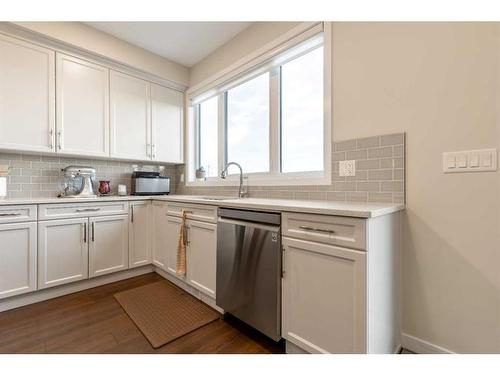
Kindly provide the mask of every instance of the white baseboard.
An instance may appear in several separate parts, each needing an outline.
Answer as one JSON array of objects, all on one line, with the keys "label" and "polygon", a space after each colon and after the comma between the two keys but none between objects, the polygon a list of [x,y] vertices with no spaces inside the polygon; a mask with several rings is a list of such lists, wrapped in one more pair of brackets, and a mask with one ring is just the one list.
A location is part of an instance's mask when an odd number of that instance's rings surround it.
[{"label": "white baseboard", "polygon": [[224,310],[217,306],[214,298],[204,294],[204,293],[193,287],[186,282],[171,274],[157,267],[156,266],[154,271],[161,276],[189,293],[195,297],[211,307],[217,311],[223,314]]},{"label": "white baseboard", "polygon": [[404,333],[401,336],[401,343],[402,347],[413,352],[420,354],[455,354],[455,352],[424,340]]},{"label": "white baseboard", "polygon": [[39,302],[88,289],[126,279],[153,272],[154,270],[150,264],[145,266],[131,269],[119,272],[73,283],[36,291],[22,295],[10,297],[0,301],[0,312]]}]

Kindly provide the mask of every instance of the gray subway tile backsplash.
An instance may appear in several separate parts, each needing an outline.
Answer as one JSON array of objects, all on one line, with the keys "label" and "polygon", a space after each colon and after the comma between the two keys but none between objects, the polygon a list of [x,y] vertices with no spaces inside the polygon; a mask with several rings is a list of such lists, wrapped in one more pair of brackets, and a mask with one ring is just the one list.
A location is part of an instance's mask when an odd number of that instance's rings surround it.
[{"label": "gray subway tile backsplash", "polygon": [[[8,164],[11,168],[7,182],[7,192],[9,198],[35,198],[56,197],[59,192],[59,183],[63,178],[62,169],[69,165],[88,165],[96,168],[96,180],[94,186],[97,192],[97,189],[99,180],[110,180],[112,191],[116,193],[118,184],[125,184],[130,193],[131,175],[133,169],[132,165],[142,165],[138,162],[129,162],[62,157],[50,156],[0,153],[0,164]],[[172,190],[176,185],[176,167],[172,165],[165,167],[166,174],[171,177],[171,182]]]},{"label": "gray subway tile backsplash", "polygon": [[[332,184],[324,185],[255,186],[249,186],[249,197],[262,198],[367,202],[382,202],[405,203],[405,133],[398,133],[336,142],[332,143]],[[73,158],[52,156],[0,153],[0,164],[8,164],[12,168],[8,178],[8,196],[14,198],[57,197],[59,182],[62,178],[61,169],[73,164],[80,164],[93,166],[97,169],[96,188],[99,180],[111,180],[112,191],[116,192],[117,184],[125,184],[130,192],[132,166],[141,163],[110,160]],[[166,174],[171,177],[171,192],[181,194],[234,196],[236,188],[232,186],[204,187],[187,187],[184,182],[180,183],[180,176],[184,171],[184,165],[170,165],[165,167]],[[346,177],[338,175],[340,160],[356,160],[356,175]]]},{"label": "gray subway tile backsplash", "polygon": [[[404,155],[405,137],[404,133],[391,134],[334,142],[332,146],[332,181],[330,185],[278,186],[249,186],[249,197],[264,198],[307,199],[334,201],[382,202],[405,203],[404,183],[405,169]],[[176,187],[176,193],[183,194],[235,195],[236,187],[188,187],[183,183],[179,183]],[[339,176],[339,162],[345,160],[356,160],[356,176]],[[184,172],[184,166],[177,166],[178,175]]]}]

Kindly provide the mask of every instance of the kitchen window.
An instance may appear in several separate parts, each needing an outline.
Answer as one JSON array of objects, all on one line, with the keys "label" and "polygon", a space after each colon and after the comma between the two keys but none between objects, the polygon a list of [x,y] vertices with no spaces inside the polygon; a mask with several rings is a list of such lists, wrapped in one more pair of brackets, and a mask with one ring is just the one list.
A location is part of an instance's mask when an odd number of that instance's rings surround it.
[{"label": "kitchen window", "polygon": [[229,90],[225,93],[226,101],[226,107],[227,161],[237,161],[246,173],[269,172],[269,71],[259,76]]},{"label": "kitchen window", "polygon": [[218,97],[214,97],[200,104],[198,110],[198,120],[197,118],[199,136],[198,149],[198,165],[204,167],[207,176],[214,177],[218,174]]},{"label": "kitchen window", "polygon": [[[251,185],[329,184],[331,180],[330,93],[330,51],[323,32],[319,32],[299,42],[287,49],[279,48],[279,52],[266,61],[223,82],[200,94],[190,96],[189,115],[194,132],[190,132],[193,142],[189,142],[188,147],[195,162],[188,163],[188,185],[206,185],[233,184],[237,181],[238,168],[229,168],[230,178],[223,181],[218,177],[225,164],[232,161],[240,164]],[[206,172],[206,180],[196,180],[194,171],[202,167]]]}]

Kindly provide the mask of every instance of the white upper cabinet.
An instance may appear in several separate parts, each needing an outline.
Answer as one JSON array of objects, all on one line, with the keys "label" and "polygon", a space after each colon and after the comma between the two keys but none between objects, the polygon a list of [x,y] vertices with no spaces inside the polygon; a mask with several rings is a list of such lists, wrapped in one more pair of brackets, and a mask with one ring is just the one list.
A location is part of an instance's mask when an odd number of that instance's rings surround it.
[{"label": "white upper cabinet", "polygon": [[151,85],[152,127],[152,159],[160,162],[181,163],[183,160],[183,111],[184,93],[152,83]]},{"label": "white upper cabinet", "polygon": [[169,163],[183,163],[183,152],[184,93],[131,75],[110,69],[105,62],[93,62],[16,38],[0,34],[0,150],[54,153],[64,155],[120,159]]},{"label": "white upper cabinet", "polygon": [[57,153],[65,154],[104,157],[109,156],[109,69],[68,55],[57,53],[56,57],[57,75],[56,95],[57,99],[56,107],[57,131]]},{"label": "white upper cabinet", "polygon": [[144,80],[111,70],[110,75],[110,135],[111,139],[110,156],[117,158],[139,160],[151,160],[151,120],[150,83]]},{"label": "white upper cabinet", "polygon": [[55,110],[55,51],[0,34],[0,149],[23,151],[54,152]]}]

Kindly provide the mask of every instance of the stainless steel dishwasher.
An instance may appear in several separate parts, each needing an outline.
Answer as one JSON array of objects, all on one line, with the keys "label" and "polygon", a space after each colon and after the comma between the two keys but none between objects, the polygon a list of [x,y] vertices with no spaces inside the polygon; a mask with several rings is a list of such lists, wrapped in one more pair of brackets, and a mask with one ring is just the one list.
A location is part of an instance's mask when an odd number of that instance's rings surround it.
[{"label": "stainless steel dishwasher", "polygon": [[217,243],[217,258],[216,301],[218,306],[276,341],[280,341],[281,335],[281,235],[280,231],[281,217],[279,213],[260,212],[244,210],[220,208],[219,213]]}]

